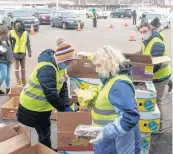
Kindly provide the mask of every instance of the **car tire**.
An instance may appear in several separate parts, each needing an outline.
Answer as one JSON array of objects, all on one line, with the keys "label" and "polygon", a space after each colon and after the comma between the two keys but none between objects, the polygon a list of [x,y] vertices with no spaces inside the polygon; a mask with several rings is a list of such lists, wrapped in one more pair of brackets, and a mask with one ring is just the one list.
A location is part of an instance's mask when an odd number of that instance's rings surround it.
[{"label": "car tire", "polygon": [[51,27],[55,27],[55,26],[52,20],[49,22],[51,23]]},{"label": "car tire", "polygon": [[14,24],[12,22],[11,25],[10,29],[13,30],[14,28]]},{"label": "car tire", "polygon": [[62,24],[62,28],[65,29],[66,29],[66,25],[64,21]]},{"label": "car tire", "polygon": [[115,17],[114,14],[111,14],[111,18],[114,18]]},{"label": "car tire", "polygon": [[86,18],[89,18],[89,16],[90,15],[86,14]]},{"label": "car tire", "polygon": [[169,22],[166,28],[170,28],[170,22]]}]

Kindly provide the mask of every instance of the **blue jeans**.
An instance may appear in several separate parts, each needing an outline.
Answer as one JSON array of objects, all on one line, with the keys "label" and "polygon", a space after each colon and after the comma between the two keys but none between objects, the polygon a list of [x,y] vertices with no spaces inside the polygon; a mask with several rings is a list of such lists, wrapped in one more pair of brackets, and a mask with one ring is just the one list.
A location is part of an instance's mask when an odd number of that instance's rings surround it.
[{"label": "blue jeans", "polygon": [[4,64],[0,63],[0,88],[5,79],[6,88],[9,89],[10,87],[10,79],[11,67],[11,63],[7,64]]}]

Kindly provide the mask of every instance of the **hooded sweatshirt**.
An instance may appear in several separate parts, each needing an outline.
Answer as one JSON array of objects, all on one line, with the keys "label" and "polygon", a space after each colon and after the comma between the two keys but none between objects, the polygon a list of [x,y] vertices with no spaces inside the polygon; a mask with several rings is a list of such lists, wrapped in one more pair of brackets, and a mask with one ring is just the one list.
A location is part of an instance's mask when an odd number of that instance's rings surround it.
[{"label": "hooded sweatshirt", "polygon": [[[23,59],[26,55],[26,53],[13,53],[14,58],[17,59]],[[27,38],[26,47],[28,51],[28,53],[31,53],[31,46],[30,41],[29,34],[27,34]],[[15,26],[16,22],[20,22],[22,24],[23,30],[21,33],[21,36],[18,35],[17,31],[16,33],[18,36],[19,37],[21,37],[23,33],[25,30],[23,21],[19,19],[17,19],[14,23]],[[11,37],[11,34],[10,36],[10,41],[12,45],[12,48],[13,50],[16,42],[15,38]]]}]

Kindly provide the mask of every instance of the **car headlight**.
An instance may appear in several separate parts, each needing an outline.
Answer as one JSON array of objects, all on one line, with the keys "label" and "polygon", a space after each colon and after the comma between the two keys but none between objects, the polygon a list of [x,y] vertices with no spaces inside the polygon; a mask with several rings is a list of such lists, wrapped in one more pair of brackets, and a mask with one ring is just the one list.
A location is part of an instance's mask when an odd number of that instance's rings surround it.
[{"label": "car headlight", "polygon": [[36,19],[33,21],[37,23],[38,22],[40,21],[36,18]]}]

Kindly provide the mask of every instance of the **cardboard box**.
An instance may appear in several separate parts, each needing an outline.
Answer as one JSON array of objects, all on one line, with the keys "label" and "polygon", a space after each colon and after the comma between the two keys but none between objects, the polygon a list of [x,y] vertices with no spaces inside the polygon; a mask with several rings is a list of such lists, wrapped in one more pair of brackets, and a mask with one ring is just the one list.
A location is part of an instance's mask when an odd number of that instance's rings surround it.
[{"label": "cardboard box", "polygon": [[155,111],[149,112],[140,112],[140,118],[139,122],[140,130],[142,133],[150,133],[158,131],[160,128],[160,112],[158,106],[156,105]]},{"label": "cardboard box", "polygon": [[141,133],[141,148],[144,149],[150,149],[151,143],[151,133]]},{"label": "cardboard box", "polygon": [[9,100],[14,97],[19,97],[21,92],[23,89],[23,87],[18,87],[16,88],[11,88],[9,94],[8,94],[9,96]]},{"label": "cardboard box", "polygon": [[1,117],[2,119],[11,120],[16,120],[17,119],[16,116],[17,111],[19,103],[19,97],[14,97],[11,99],[6,103],[1,106]]},{"label": "cardboard box", "polygon": [[[57,110],[56,109],[52,111],[51,115],[50,119],[51,117],[51,120],[56,120],[57,118]],[[70,106],[75,103],[77,103],[77,97],[74,97],[70,98],[70,103],[69,104]]]},{"label": "cardboard box", "polygon": [[10,125],[0,128],[0,154],[16,154],[22,150],[25,149],[29,148],[31,145],[31,134],[30,130],[21,126],[12,127],[14,126],[11,125]]},{"label": "cardboard box", "polygon": [[93,149],[93,144],[92,146],[89,142],[89,139],[80,138],[76,138],[76,137],[73,132],[69,133],[71,132],[57,132],[57,142],[58,148],[57,146],[58,151],[92,151]]},{"label": "cardboard box", "polygon": [[151,81],[147,81],[147,82],[134,83],[135,87],[136,100],[138,108],[139,111],[144,112],[150,112],[155,110],[156,101],[157,93],[153,83]]},{"label": "cardboard box", "polygon": [[13,153],[16,154],[57,154],[57,152],[56,152],[51,149],[47,147],[42,144],[38,143],[39,144],[34,145],[31,147],[25,150],[23,150],[17,153]]},{"label": "cardboard box", "polygon": [[91,113],[89,112],[57,112],[57,131],[60,132],[67,132],[74,133],[74,132],[76,128],[79,124],[89,125],[93,124],[92,123]]},{"label": "cardboard box", "polygon": [[[152,58],[151,56],[138,55],[134,54],[124,54],[125,57],[127,62],[128,63],[132,65],[132,77],[133,81],[152,81],[153,79],[153,65],[158,64],[164,62],[169,62],[170,60],[170,58],[166,56]],[[74,78],[87,78],[98,79],[98,74],[96,73],[96,69],[94,65],[92,64],[91,60],[82,58],[84,59],[78,59],[68,67],[67,72],[68,76]]]}]

